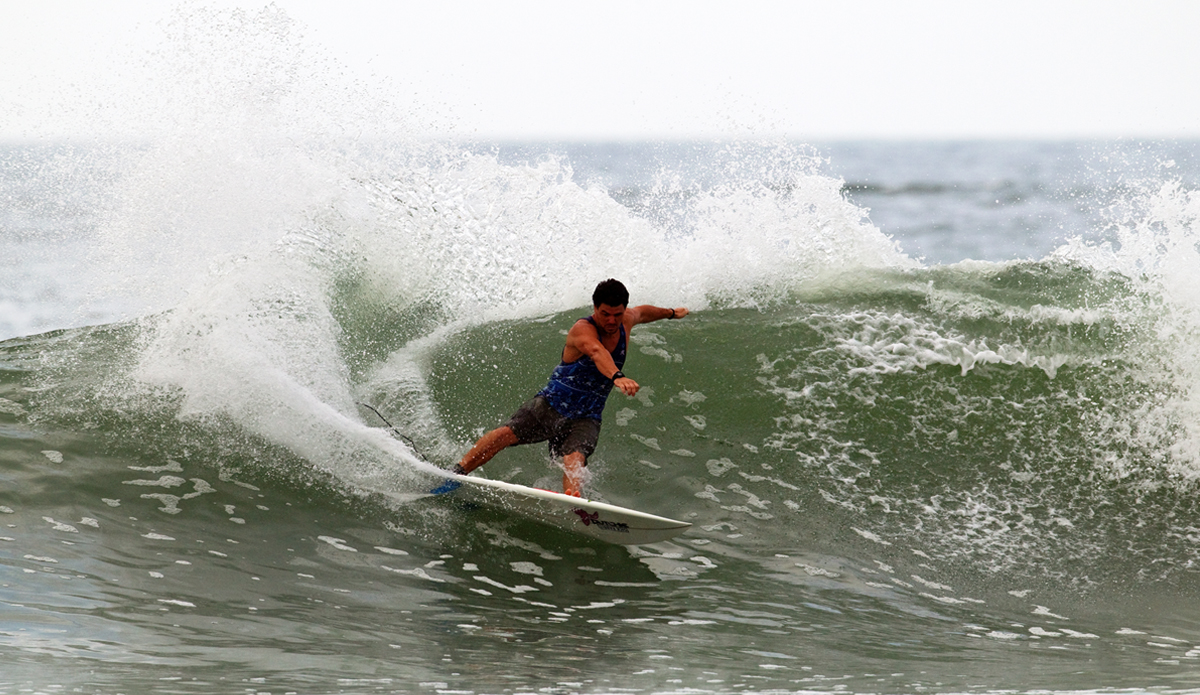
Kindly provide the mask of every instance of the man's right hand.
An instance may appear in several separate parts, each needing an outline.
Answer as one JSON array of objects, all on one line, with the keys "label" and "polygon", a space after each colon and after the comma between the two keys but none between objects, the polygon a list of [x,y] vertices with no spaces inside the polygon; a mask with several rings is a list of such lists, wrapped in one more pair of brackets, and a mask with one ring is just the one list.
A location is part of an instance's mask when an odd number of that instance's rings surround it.
[{"label": "man's right hand", "polygon": [[636,395],[640,387],[635,381],[627,377],[622,377],[614,380],[614,385],[626,395],[632,397]]}]

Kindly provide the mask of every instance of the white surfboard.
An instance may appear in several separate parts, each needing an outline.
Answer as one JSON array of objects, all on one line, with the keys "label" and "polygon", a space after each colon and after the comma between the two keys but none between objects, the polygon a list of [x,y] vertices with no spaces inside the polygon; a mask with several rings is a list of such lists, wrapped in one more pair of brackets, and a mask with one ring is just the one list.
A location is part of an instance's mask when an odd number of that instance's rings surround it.
[{"label": "white surfboard", "polygon": [[583,499],[556,492],[474,476],[448,475],[449,479],[462,483],[461,487],[443,494],[467,497],[495,507],[499,507],[565,530],[571,531],[616,544],[627,545],[639,545],[667,540],[687,530],[693,524],[605,503]]}]

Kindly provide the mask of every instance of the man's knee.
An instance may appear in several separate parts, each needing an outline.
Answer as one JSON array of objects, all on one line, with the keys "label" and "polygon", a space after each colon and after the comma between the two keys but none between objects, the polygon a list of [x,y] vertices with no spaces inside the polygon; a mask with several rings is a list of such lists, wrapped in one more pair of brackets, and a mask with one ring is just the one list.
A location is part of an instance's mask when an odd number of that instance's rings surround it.
[{"label": "man's knee", "polygon": [[490,431],[478,440],[476,447],[485,449],[496,452],[509,446],[519,443],[520,439],[509,426],[504,425]]},{"label": "man's knee", "polygon": [[520,442],[520,438],[509,425],[503,425],[496,429],[493,433],[499,443],[502,443],[506,446],[510,446]]}]

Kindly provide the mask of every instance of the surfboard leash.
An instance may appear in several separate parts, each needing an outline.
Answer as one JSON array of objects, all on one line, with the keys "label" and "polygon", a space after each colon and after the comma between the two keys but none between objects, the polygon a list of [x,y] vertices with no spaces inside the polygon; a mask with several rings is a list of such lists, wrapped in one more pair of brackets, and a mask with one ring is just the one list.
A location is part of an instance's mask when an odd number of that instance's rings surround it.
[{"label": "surfboard leash", "polygon": [[394,434],[408,444],[419,458],[426,463],[434,465],[417,447],[414,441],[403,433],[385,418],[376,408],[369,404],[361,402],[357,404],[370,410],[386,424]]},{"label": "surfboard leash", "polygon": [[[359,402],[357,404],[370,410],[389,427],[392,432],[408,444],[419,458],[426,463],[434,465],[416,446],[414,441],[393,425],[374,407],[367,403]],[[456,480],[449,478],[431,490],[429,494],[438,495],[448,493],[460,488],[462,483]],[[460,466],[456,465],[452,472],[463,474]]]}]

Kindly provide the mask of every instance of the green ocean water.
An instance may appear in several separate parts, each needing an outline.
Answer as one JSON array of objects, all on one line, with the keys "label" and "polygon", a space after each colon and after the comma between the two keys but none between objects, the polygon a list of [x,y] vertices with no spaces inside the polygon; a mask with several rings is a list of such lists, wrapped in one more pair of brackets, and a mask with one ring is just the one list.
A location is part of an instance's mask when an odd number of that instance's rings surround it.
[{"label": "green ocean water", "polygon": [[[145,388],[132,362],[169,316],[13,339],[3,343],[4,587],[5,688],[53,684],[99,692],[448,692],[726,692],[848,689],[857,692],[1194,687],[1196,514],[1187,458],[1186,391],[1169,361],[1181,346],[1164,335],[1160,300],[1123,275],[1056,260],[912,270],[860,270],[841,274],[757,308],[710,306],[683,320],[637,327],[627,371],[644,385],[638,398],[612,397],[588,487],[597,498],[689,520],[695,528],[674,542],[628,548],[600,543],[492,510],[431,498],[400,505],[385,493],[417,491],[430,480],[403,446],[369,460],[369,444],[393,440],[366,409],[262,411],[269,398],[199,412],[179,387]],[[400,364],[384,339],[395,328],[380,316],[362,333],[341,335],[340,351],[361,357],[339,366],[351,391],[374,402],[435,463],[444,464],[541,385],[579,308],[523,319],[484,322],[445,332]],[[507,451],[484,470],[492,477],[551,487],[558,473],[543,447]],[[315,457],[312,429],[327,443]]]}]

